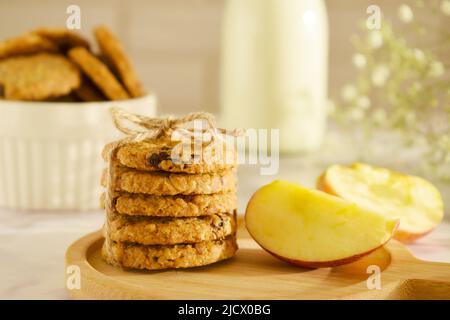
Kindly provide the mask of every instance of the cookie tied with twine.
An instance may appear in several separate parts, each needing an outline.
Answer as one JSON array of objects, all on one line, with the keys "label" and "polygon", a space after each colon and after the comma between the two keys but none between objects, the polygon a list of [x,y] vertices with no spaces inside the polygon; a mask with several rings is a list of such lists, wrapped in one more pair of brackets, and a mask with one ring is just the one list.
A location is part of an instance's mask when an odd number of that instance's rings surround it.
[{"label": "cookie tied with twine", "polygon": [[[106,146],[103,155],[109,163],[103,177],[102,185],[106,187],[104,207],[107,219],[103,255],[107,262],[118,266],[145,269],[185,268],[209,264],[232,257],[237,250],[236,235],[236,203],[232,202],[230,210],[221,211],[217,227],[211,225],[212,217],[217,220],[217,215],[210,215],[211,206],[206,207],[194,217],[189,209],[188,217],[168,216],[163,225],[152,218],[153,214],[139,220],[139,226],[131,220],[117,211],[115,195],[120,194],[138,197],[144,201],[156,201],[158,206],[164,206],[164,214],[167,215],[167,203],[196,206],[192,197],[222,197],[226,195],[236,198],[236,175],[237,155],[233,143],[231,148],[223,148],[231,144],[226,135],[235,137],[243,133],[239,130],[230,131],[217,127],[213,115],[203,112],[193,113],[180,118],[164,117],[159,118],[132,114],[113,107],[111,111],[115,126],[126,136]],[[176,256],[188,257],[186,261],[173,263],[171,250],[177,250]],[[180,255],[178,250],[187,243],[196,248]],[[133,239],[121,232],[124,226],[132,229]],[[119,217],[124,224],[115,229],[111,227]],[[202,248],[202,246],[214,247],[214,256]],[[160,228],[165,228],[163,237],[158,233]],[[137,255],[131,254],[137,250],[142,250]],[[180,162],[174,159],[181,154]],[[191,232],[199,233],[193,238]],[[148,253],[156,248],[160,251]],[[230,153],[233,161],[228,161]],[[140,207],[139,216],[143,213]],[[230,222],[227,227],[225,220]]]}]

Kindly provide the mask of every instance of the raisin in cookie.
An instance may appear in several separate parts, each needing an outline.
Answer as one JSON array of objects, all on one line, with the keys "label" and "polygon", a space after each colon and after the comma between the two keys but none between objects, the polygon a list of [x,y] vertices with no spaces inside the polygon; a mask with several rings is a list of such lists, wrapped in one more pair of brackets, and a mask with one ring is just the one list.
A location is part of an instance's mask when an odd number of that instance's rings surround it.
[{"label": "raisin in cookie", "polygon": [[[178,141],[173,141],[169,139],[163,140],[150,140],[126,143],[118,147],[115,153],[116,160],[124,166],[141,170],[152,171],[157,171],[180,172],[194,174],[208,173],[231,169],[237,167],[237,153],[233,145],[224,141],[220,141],[214,142],[209,148],[191,148],[191,144],[186,148]],[[104,159],[108,161],[109,154],[115,143],[112,143],[105,146],[102,154]]]}]

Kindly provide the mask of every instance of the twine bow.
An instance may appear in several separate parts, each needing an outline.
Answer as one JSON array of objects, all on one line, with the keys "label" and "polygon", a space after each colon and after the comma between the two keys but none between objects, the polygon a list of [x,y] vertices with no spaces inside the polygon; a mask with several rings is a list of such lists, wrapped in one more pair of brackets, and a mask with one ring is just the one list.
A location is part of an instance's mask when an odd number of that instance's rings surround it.
[{"label": "twine bow", "polygon": [[[212,114],[204,112],[198,112],[192,113],[180,118],[174,118],[170,116],[162,117],[150,117],[129,113],[119,108],[111,108],[112,118],[116,128],[128,136],[127,138],[133,141],[140,141],[149,139],[172,138],[172,134],[176,131],[182,136],[194,139],[198,138],[192,126],[187,126],[197,120],[204,121],[207,126],[201,129],[201,140],[208,145],[215,140],[220,137],[220,134],[234,136],[239,136],[243,134],[243,130],[238,129],[228,130],[221,128],[217,128],[215,119]],[[126,123],[132,123],[136,127],[141,129],[131,128]]]}]

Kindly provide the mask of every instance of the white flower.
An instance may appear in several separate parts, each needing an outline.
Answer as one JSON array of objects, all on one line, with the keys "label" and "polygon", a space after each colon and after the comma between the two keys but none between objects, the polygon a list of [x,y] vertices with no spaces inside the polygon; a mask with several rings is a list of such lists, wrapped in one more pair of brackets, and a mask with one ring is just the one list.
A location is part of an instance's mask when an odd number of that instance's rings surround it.
[{"label": "white flower", "polygon": [[341,97],[346,101],[350,101],[356,98],[357,94],[357,90],[356,90],[355,86],[349,84],[345,86],[344,87],[341,92]]},{"label": "white flower", "polygon": [[362,109],[365,110],[369,109],[371,105],[371,103],[370,99],[366,96],[361,96],[357,98],[356,104],[357,106]]},{"label": "white flower", "polygon": [[358,54],[354,54],[352,58],[353,63],[358,69],[362,69],[366,66],[367,60],[366,62],[366,58],[363,54],[357,53]]},{"label": "white flower", "polygon": [[441,10],[444,14],[445,15],[450,16],[450,0],[443,0],[442,2],[441,0],[441,4],[440,8]]},{"label": "white flower", "polygon": [[376,30],[375,31],[371,31],[369,34],[368,41],[370,46],[374,49],[380,48],[383,44],[383,36],[381,32]]},{"label": "white flower", "polygon": [[390,74],[389,68],[385,65],[378,65],[373,71],[371,76],[372,82],[374,85],[379,87],[383,86],[388,78],[389,78]]},{"label": "white flower", "polygon": [[417,48],[416,47],[413,51],[414,56],[416,60],[420,63],[424,62],[425,60],[425,55],[423,51]]},{"label": "white flower", "polygon": [[399,8],[398,13],[400,20],[404,22],[405,23],[409,23],[414,19],[414,15],[412,10],[408,5],[404,4],[402,4]]},{"label": "white flower", "polygon": [[444,69],[444,65],[439,61],[435,61],[431,64],[430,68],[430,72],[429,72],[432,77],[439,77],[444,74],[445,70]]}]

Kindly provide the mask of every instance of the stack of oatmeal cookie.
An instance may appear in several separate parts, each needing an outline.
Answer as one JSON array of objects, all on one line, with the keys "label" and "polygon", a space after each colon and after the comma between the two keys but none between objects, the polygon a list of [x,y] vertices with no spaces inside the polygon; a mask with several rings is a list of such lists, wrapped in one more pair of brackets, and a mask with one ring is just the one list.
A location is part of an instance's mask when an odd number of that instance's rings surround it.
[{"label": "stack of oatmeal cookie", "polygon": [[[105,260],[114,265],[127,268],[148,269],[183,268],[207,265],[233,256],[237,249],[236,240],[236,158],[234,149],[226,148],[225,142],[215,142],[214,146],[189,155],[190,159],[199,157],[197,163],[179,163],[172,158],[172,151],[180,142],[159,139],[136,142],[114,143],[106,146],[103,155],[108,164],[102,179],[102,184],[107,188],[106,193],[102,195],[102,202],[106,212],[106,222],[104,227],[105,241],[102,254]],[[228,161],[222,156],[217,156],[227,153]],[[229,151],[234,153],[230,158]]]}]

